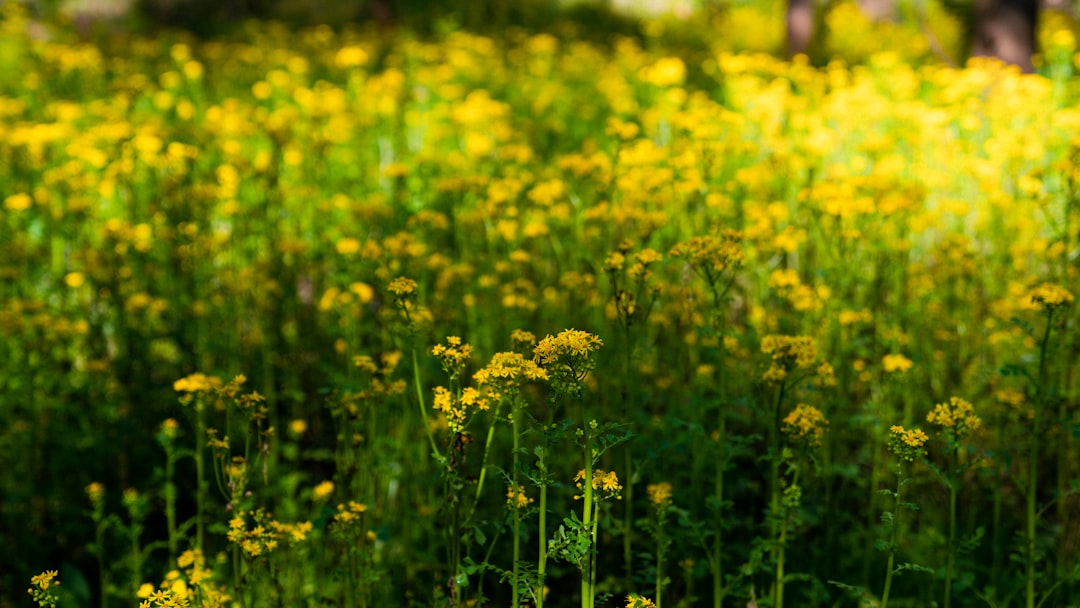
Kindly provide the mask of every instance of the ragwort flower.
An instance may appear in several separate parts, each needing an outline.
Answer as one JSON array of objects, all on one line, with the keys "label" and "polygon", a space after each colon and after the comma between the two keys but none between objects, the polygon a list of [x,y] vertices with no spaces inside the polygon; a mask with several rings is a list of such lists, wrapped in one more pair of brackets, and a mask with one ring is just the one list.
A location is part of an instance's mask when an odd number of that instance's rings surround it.
[{"label": "ragwort flower", "polygon": [[890,433],[888,439],[888,449],[901,459],[910,462],[925,454],[923,447],[928,440],[928,436],[920,429],[913,429],[909,430],[899,425],[890,426]]},{"label": "ragwort flower", "polygon": [[793,442],[807,448],[812,448],[818,446],[828,426],[828,421],[819,409],[806,404],[799,404],[782,420],[782,431],[788,435]]},{"label": "ragwort flower", "polygon": [[981,419],[975,415],[973,405],[965,399],[953,396],[947,403],[937,404],[934,409],[927,415],[926,422],[939,426],[954,442],[966,436],[981,426]]}]

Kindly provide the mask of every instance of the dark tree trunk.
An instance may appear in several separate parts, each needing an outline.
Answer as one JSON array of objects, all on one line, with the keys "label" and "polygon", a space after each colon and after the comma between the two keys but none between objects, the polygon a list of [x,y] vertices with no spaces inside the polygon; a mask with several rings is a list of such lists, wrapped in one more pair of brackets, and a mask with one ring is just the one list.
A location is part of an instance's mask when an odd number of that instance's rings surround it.
[{"label": "dark tree trunk", "polygon": [[789,58],[799,54],[808,54],[813,34],[814,26],[813,0],[788,0],[786,16],[787,38],[787,51]]},{"label": "dark tree trunk", "polygon": [[975,0],[973,8],[974,25],[971,56],[995,57],[1007,63],[1018,66],[1026,73],[1034,72],[1032,57],[1035,52],[1036,28],[1039,7],[1038,0]]}]

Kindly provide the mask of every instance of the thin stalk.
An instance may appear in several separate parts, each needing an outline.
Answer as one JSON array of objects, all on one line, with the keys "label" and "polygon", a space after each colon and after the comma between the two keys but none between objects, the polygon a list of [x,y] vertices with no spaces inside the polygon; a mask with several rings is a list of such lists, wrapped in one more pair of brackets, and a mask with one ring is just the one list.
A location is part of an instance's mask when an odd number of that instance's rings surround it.
[{"label": "thin stalk", "polygon": [[438,454],[438,448],[435,441],[428,418],[428,414],[424,402],[423,391],[421,382],[420,373],[416,348],[411,349],[412,360],[414,375],[414,384],[421,415],[421,419],[430,445],[432,454]]},{"label": "thin stalk", "polygon": [[[596,589],[597,561],[594,556],[590,561],[589,581],[590,579],[590,589]],[[594,554],[597,546],[598,526],[594,525],[591,531],[591,547]],[[600,504],[598,500],[594,507],[594,522],[599,521],[599,512]],[[594,594],[590,592],[589,606],[592,608],[595,604]]]},{"label": "thin stalk", "polygon": [[[659,545],[663,542],[663,538],[658,538],[658,548],[656,555],[656,579],[654,597],[655,595],[655,603],[657,608],[662,608],[662,594],[664,575],[663,577],[664,559],[664,551],[663,547]],[[662,536],[662,531],[657,535]]]},{"label": "thin stalk", "polygon": [[358,578],[358,567],[356,560],[355,550],[352,546],[346,549],[346,557],[348,566],[346,569],[345,594],[345,608],[355,608],[356,604],[355,593],[356,581]]},{"label": "thin stalk", "polygon": [[[1001,483],[995,483],[992,520],[993,524],[993,548],[991,579],[995,581],[1000,580],[1004,552],[1001,546],[1002,529],[1001,524],[1003,505]],[[997,433],[996,444],[1000,449],[1005,446],[1005,430],[1008,425],[1000,422],[997,426]],[[1004,477],[1006,472],[1006,465],[1000,462],[997,467],[999,479]]]},{"label": "thin stalk", "polygon": [[[784,588],[786,545],[789,529],[790,515],[791,509],[786,503],[783,508],[780,531],[777,541],[777,561],[775,577],[776,597],[775,596],[774,608],[783,608]],[[799,481],[799,470],[796,466],[792,484],[797,485]]]},{"label": "thin stalk", "polygon": [[499,400],[496,405],[493,417],[486,437],[480,472],[478,479],[477,486],[473,501],[468,514],[465,519],[466,522],[471,521],[480,500],[486,476],[491,445],[492,445],[495,427],[498,421],[498,417],[503,400]]},{"label": "thin stalk", "polygon": [[203,398],[199,395],[195,400],[194,405],[196,412],[196,447],[195,458],[197,482],[196,500],[197,504],[196,517],[196,547],[201,554],[205,555],[205,521],[207,485],[205,474],[204,452],[206,448],[206,434],[204,404]]},{"label": "thin stalk", "polygon": [[1030,437],[1028,476],[1026,491],[1026,556],[1025,604],[1026,608],[1036,608],[1035,581],[1035,567],[1036,557],[1035,537],[1038,514],[1036,508],[1036,493],[1039,451],[1039,435],[1042,410],[1046,401],[1047,385],[1046,354],[1053,321],[1053,311],[1051,308],[1047,315],[1047,321],[1040,347],[1037,393]]},{"label": "thin stalk", "polygon": [[[726,594],[726,589],[724,585],[722,556],[723,538],[723,511],[724,489],[724,475],[727,463],[725,454],[720,457],[716,471],[715,486],[716,513],[715,520],[714,540],[712,551],[713,584],[714,598],[714,608],[721,608]],[[721,410],[718,417],[718,449],[724,450],[726,435],[726,414],[721,403]]]},{"label": "thin stalk", "polygon": [[[623,545],[623,560],[625,580],[624,585],[626,590],[632,589],[633,583],[633,557],[632,542],[633,520],[633,465],[631,449],[629,443],[623,449],[624,457],[623,469],[625,476],[625,495],[622,527]],[[631,404],[626,385],[631,376],[632,344],[630,338],[629,326],[624,334],[626,342],[624,350],[623,373],[624,383],[621,391],[623,408],[622,412],[625,417],[631,410]]]},{"label": "thin stalk", "polygon": [[[778,391],[773,413],[773,423],[769,428],[771,457],[770,470],[770,491],[769,524],[770,538],[775,540],[779,538],[780,516],[781,511],[780,502],[780,461],[781,457],[779,441],[780,413],[785,394],[786,382],[781,382]],[[782,592],[778,583],[774,581],[772,595],[775,607],[779,608],[779,604],[775,603],[777,599]],[[779,552],[774,547],[774,555],[779,558]]]},{"label": "thin stalk", "polygon": [[894,497],[893,518],[890,532],[889,551],[885,583],[880,608],[887,608],[889,599],[894,568],[896,547],[897,534],[900,522],[901,500],[901,494],[903,486],[903,467],[899,464],[897,472],[897,489]]},{"label": "thin stalk", "polygon": [[[584,529],[590,530],[593,523],[593,493],[592,482],[593,478],[592,461],[592,436],[588,421],[585,415],[585,407],[582,401],[581,409],[584,437],[584,461],[583,524]],[[592,602],[593,592],[591,582],[591,575],[594,559],[595,546],[590,544],[581,578],[581,608],[592,608]]]},{"label": "thin stalk", "polygon": [[244,592],[242,582],[241,570],[242,566],[240,558],[240,545],[234,544],[232,548],[233,582],[236,592],[237,598],[242,608],[246,607]]},{"label": "thin stalk", "polygon": [[511,415],[513,443],[512,462],[513,510],[513,523],[514,533],[513,537],[512,588],[512,608],[520,608],[519,590],[520,570],[519,566],[520,558],[520,545],[521,511],[517,496],[520,488],[519,471],[519,414],[515,397]]},{"label": "thin stalk", "polygon": [[166,453],[164,495],[167,524],[168,544],[170,564],[174,562],[178,555],[179,537],[177,526],[176,506],[177,490],[174,480],[175,476],[175,455],[174,448],[170,438],[165,445]]},{"label": "thin stalk", "polygon": [[[100,601],[101,608],[108,608],[108,589],[109,585],[108,576],[108,571],[104,556],[105,538],[105,532],[107,525],[107,521],[101,520],[99,516],[96,527],[95,542],[96,546],[95,551],[99,569]],[[95,507],[96,510],[101,507]]]},{"label": "thin stalk", "polygon": [[955,444],[952,448],[952,467],[948,478],[949,490],[949,520],[947,560],[944,603],[944,608],[950,608],[952,583],[955,573],[955,546],[956,524],[957,492],[958,449]]},{"label": "thin stalk", "polygon": [[542,434],[538,465],[540,478],[539,530],[538,528],[539,542],[538,568],[537,575],[537,588],[535,596],[537,608],[544,608],[544,589],[546,573],[547,555],[547,539],[546,526],[548,474],[546,461],[548,442],[547,430],[552,424],[554,417],[554,409],[549,406],[548,419]]},{"label": "thin stalk", "polygon": [[[881,479],[879,472],[878,459],[878,450],[871,450],[869,494],[867,529],[873,529],[877,521],[874,510],[875,500],[878,494],[878,489]],[[872,544],[866,547],[864,554],[863,583],[867,588],[870,584],[870,571],[874,553]]]},{"label": "thin stalk", "polygon": [[720,313],[720,293],[713,287],[714,327],[717,331],[718,355],[716,376],[718,397],[717,422],[717,448],[720,453],[717,463],[714,494],[716,509],[714,520],[714,540],[712,555],[714,602],[714,608],[721,608],[726,592],[723,575],[723,526],[724,476],[727,465],[726,442],[726,431],[727,421],[726,400],[725,349],[723,323]]}]

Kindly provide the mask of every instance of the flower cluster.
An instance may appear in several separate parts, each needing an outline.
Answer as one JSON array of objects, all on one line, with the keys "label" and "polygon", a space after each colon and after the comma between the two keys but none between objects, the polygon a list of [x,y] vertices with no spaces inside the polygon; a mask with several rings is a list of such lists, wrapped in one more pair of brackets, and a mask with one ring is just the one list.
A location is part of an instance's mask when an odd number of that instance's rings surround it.
[{"label": "flower cluster", "polygon": [[649,484],[646,489],[650,502],[657,506],[663,506],[670,503],[673,495],[673,487],[671,483],[667,482],[661,482],[656,484]]},{"label": "flower cluster", "polygon": [[[226,536],[229,541],[240,546],[246,556],[252,558],[274,551],[282,542],[295,543],[304,541],[313,527],[312,522],[303,522],[292,524],[279,522],[272,519],[271,515],[262,509],[258,509],[250,513],[238,513],[229,523],[229,530]],[[250,515],[251,527],[247,527]]]},{"label": "flower cluster", "polygon": [[181,393],[191,393],[208,392],[220,388],[222,384],[221,379],[201,373],[194,373],[175,381],[173,385],[174,391]]},{"label": "flower cluster", "polygon": [[762,352],[771,356],[771,364],[761,377],[765,382],[778,384],[785,382],[793,371],[800,370],[809,375],[817,375],[822,383],[827,385],[833,382],[834,373],[831,365],[818,359],[818,354],[814,339],[808,336],[768,335],[763,338],[761,345]]},{"label": "flower cluster", "polygon": [[581,330],[567,329],[554,336],[548,335],[539,342],[534,349],[534,361],[546,371],[557,390],[563,389],[571,391],[583,380],[596,364],[590,356],[603,346],[603,342],[599,337]]},{"label": "flower cluster", "polygon": [[350,523],[357,520],[361,514],[365,513],[368,509],[366,504],[350,501],[348,504],[342,503],[337,505],[337,512],[334,516],[334,521],[340,523]]},{"label": "flower cluster", "polygon": [[807,448],[812,448],[818,446],[828,426],[828,421],[819,409],[806,404],[799,404],[782,420],[782,430],[794,443]]},{"label": "flower cluster", "polygon": [[911,360],[902,354],[896,353],[884,355],[882,361],[883,368],[886,373],[904,374],[913,368],[914,364]]},{"label": "flower cluster", "polygon": [[650,599],[637,594],[631,594],[627,596],[626,601],[625,608],[655,608],[656,604]]},{"label": "flower cluster", "polygon": [[926,417],[927,422],[942,428],[947,433],[951,440],[956,441],[976,430],[981,426],[981,419],[975,414],[973,405],[965,399],[953,395],[948,402],[938,404]]},{"label": "flower cluster", "polygon": [[923,447],[928,440],[928,436],[920,429],[913,429],[909,430],[899,425],[893,425],[890,429],[887,445],[889,450],[902,460],[911,462],[925,454]]},{"label": "flower cluster", "polygon": [[[596,468],[592,473],[592,486],[595,492],[600,492],[596,500],[602,500],[608,498],[621,498],[621,491],[623,487],[619,482],[617,475],[614,471],[607,472]],[[583,487],[582,483],[586,474],[583,468],[574,477],[575,485],[579,490]],[[574,499],[581,499],[580,494]]]},{"label": "flower cluster", "polygon": [[31,578],[31,587],[27,590],[34,600],[41,608],[55,608],[59,598],[54,594],[54,588],[60,585],[60,581],[55,579],[59,573],[55,570],[48,570],[36,575]]},{"label": "flower cluster", "polygon": [[519,392],[524,381],[545,381],[549,378],[547,372],[534,361],[517,352],[502,352],[494,354],[488,365],[478,371],[472,376],[477,385],[487,390],[490,397],[494,399],[515,395]]},{"label": "flower cluster", "polygon": [[396,299],[403,302],[413,298],[417,292],[417,284],[415,280],[404,277],[399,277],[392,280],[388,285],[387,289]]},{"label": "flower cluster", "polygon": [[464,387],[457,396],[442,385],[434,388],[433,408],[445,415],[449,429],[453,433],[460,433],[465,429],[472,414],[479,410],[481,411],[490,409],[490,399],[474,387]]},{"label": "flower cluster", "polygon": [[1049,313],[1055,310],[1072,304],[1074,300],[1074,296],[1071,292],[1057,284],[1051,283],[1044,283],[1029,291],[1028,298],[1032,306]]},{"label": "flower cluster", "polygon": [[165,575],[165,579],[157,589],[150,583],[145,583],[138,589],[136,596],[142,599],[138,608],[185,608],[191,605],[190,600],[192,593],[181,572],[177,570],[171,570]]},{"label": "flower cluster", "polygon": [[516,489],[512,485],[508,487],[506,495],[507,499],[507,505],[514,509],[522,509],[534,502],[533,498],[527,496],[523,485],[519,485]]},{"label": "flower cluster", "polygon": [[432,354],[438,358],[443,369],[447,373],[454,378],[462,372],[472,354],[472,346],[468,344],[463,343],[460,337],[454,336],[447,336],[445,344],[436,345],[432,350]]}]

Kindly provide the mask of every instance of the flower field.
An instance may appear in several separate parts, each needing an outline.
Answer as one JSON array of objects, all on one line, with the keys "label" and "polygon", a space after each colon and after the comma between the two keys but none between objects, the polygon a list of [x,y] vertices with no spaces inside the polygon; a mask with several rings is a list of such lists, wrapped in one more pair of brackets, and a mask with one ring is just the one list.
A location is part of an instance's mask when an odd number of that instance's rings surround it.
[{"label": "flower field", "polygon": [[[956,68],[886,52],[820,66],[730,49],[731,37],[682,56],[653,30],[604,44],[512,28],[496,38],[452,29],[431,37],[322,26],[298,31],[252,23],[227,40],[107,35],[92,44],[60,29],[42,37],[10,1],[0,23],[0,91],[0,538],[0,606],[376,607],[417,606],[1080,607],[1080,340],[1075,299],[1080,293],[1080,89],[1074,76],[1075,39],[1066,27],[1045,33],[1039,74],[1028,75],[986,59]],[[859,46],[849,31],[834,44]]]}]

